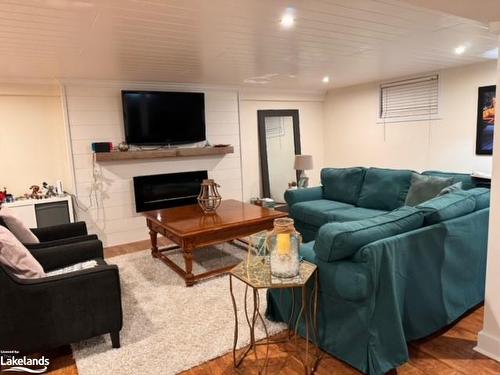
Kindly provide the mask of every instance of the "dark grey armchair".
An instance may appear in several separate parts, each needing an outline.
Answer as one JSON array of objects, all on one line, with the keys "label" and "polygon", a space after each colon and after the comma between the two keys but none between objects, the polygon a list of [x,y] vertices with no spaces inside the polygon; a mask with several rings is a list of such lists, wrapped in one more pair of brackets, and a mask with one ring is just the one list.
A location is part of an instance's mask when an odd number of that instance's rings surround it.
[{"label": "dark grey armchair", "polygon": [[42,351],[107,333],[111,334],[112,346],[117,349],[120,345],[119,334],[122,327],[122,313],[120,284],[118,267],[111,265],[107,265],[103,259],[102,242],[92,238],[83,241],[33,248],[29,250],[41,264],[46,272],[80,262],[94,259],[99,263],[96,267],[66,274],[37,279],[19,279],[6,267],[0,264],[0,350],[17,350],[25,352]]}]

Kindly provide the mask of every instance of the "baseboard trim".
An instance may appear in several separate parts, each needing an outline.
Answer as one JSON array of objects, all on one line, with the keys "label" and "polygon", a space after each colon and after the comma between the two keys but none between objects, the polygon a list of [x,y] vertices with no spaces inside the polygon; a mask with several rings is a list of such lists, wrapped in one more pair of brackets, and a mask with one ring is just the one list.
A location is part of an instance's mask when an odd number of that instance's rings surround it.
[{"label": "baseboard trim", "polygon": [[477,352],[495,360],[496,361],[500,362],[500,338],[489,334],[481,330],[478,335],[478,345],[473,349]]}]

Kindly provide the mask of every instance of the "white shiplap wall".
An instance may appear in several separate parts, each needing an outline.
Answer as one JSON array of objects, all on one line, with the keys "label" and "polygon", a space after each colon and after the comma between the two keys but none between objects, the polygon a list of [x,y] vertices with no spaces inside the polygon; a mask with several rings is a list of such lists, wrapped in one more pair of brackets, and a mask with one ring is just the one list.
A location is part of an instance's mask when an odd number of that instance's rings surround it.
[{"label": "white shiplap wall", "polygon": [[[69,83],[64,86],[68,125],[70,130],[70,141],[72,148],[74,178],[78,203],[76,210],[79,219],[87,222],[90,231],[97,234],[107,246],[147,239],[148,235],[144,218],[135,212],[133,185],[133,176],[201,170],[207,170],[210,177],[215,179],[221,186],[220,192],[223,198],[242,199],[241,164],[239,133],[238,91],[172,86],[164,86],[141,84],[130,84],[86,85]],[[124,140],[121,98],[121,89],[180,91],[205,92],[205,101],[207,136],[209,142],[232,144],[235,148],[234,154],[220,156],[111,162],[94,164],[90,143],[108,140],[116,144]]]}]

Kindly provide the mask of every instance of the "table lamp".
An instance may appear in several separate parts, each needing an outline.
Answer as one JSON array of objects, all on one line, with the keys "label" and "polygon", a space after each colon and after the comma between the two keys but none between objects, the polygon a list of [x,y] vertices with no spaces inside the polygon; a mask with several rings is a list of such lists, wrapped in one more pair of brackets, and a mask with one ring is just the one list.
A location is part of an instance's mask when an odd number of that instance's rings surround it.
[{"label": "table lamp", "polygon": [[294,169],[300,172],[299,180],[297,184],[298,188],[307,188],[309,179],[306,175],[304,171],[313,169],[313,161],[311,155],[295,155]]}]

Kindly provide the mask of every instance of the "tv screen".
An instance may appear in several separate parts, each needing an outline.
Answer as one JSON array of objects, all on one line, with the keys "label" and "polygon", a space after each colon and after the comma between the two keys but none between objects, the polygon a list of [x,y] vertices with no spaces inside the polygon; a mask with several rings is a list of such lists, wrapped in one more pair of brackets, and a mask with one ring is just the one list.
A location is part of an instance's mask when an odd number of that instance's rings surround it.
[{"label": "tv screen", "polygon": [[204,93],[167,92],[143,91],[122,91],[122,97],[126,143],[140,145],[174,145],[199,142],[206,140],[204,101]]}]

